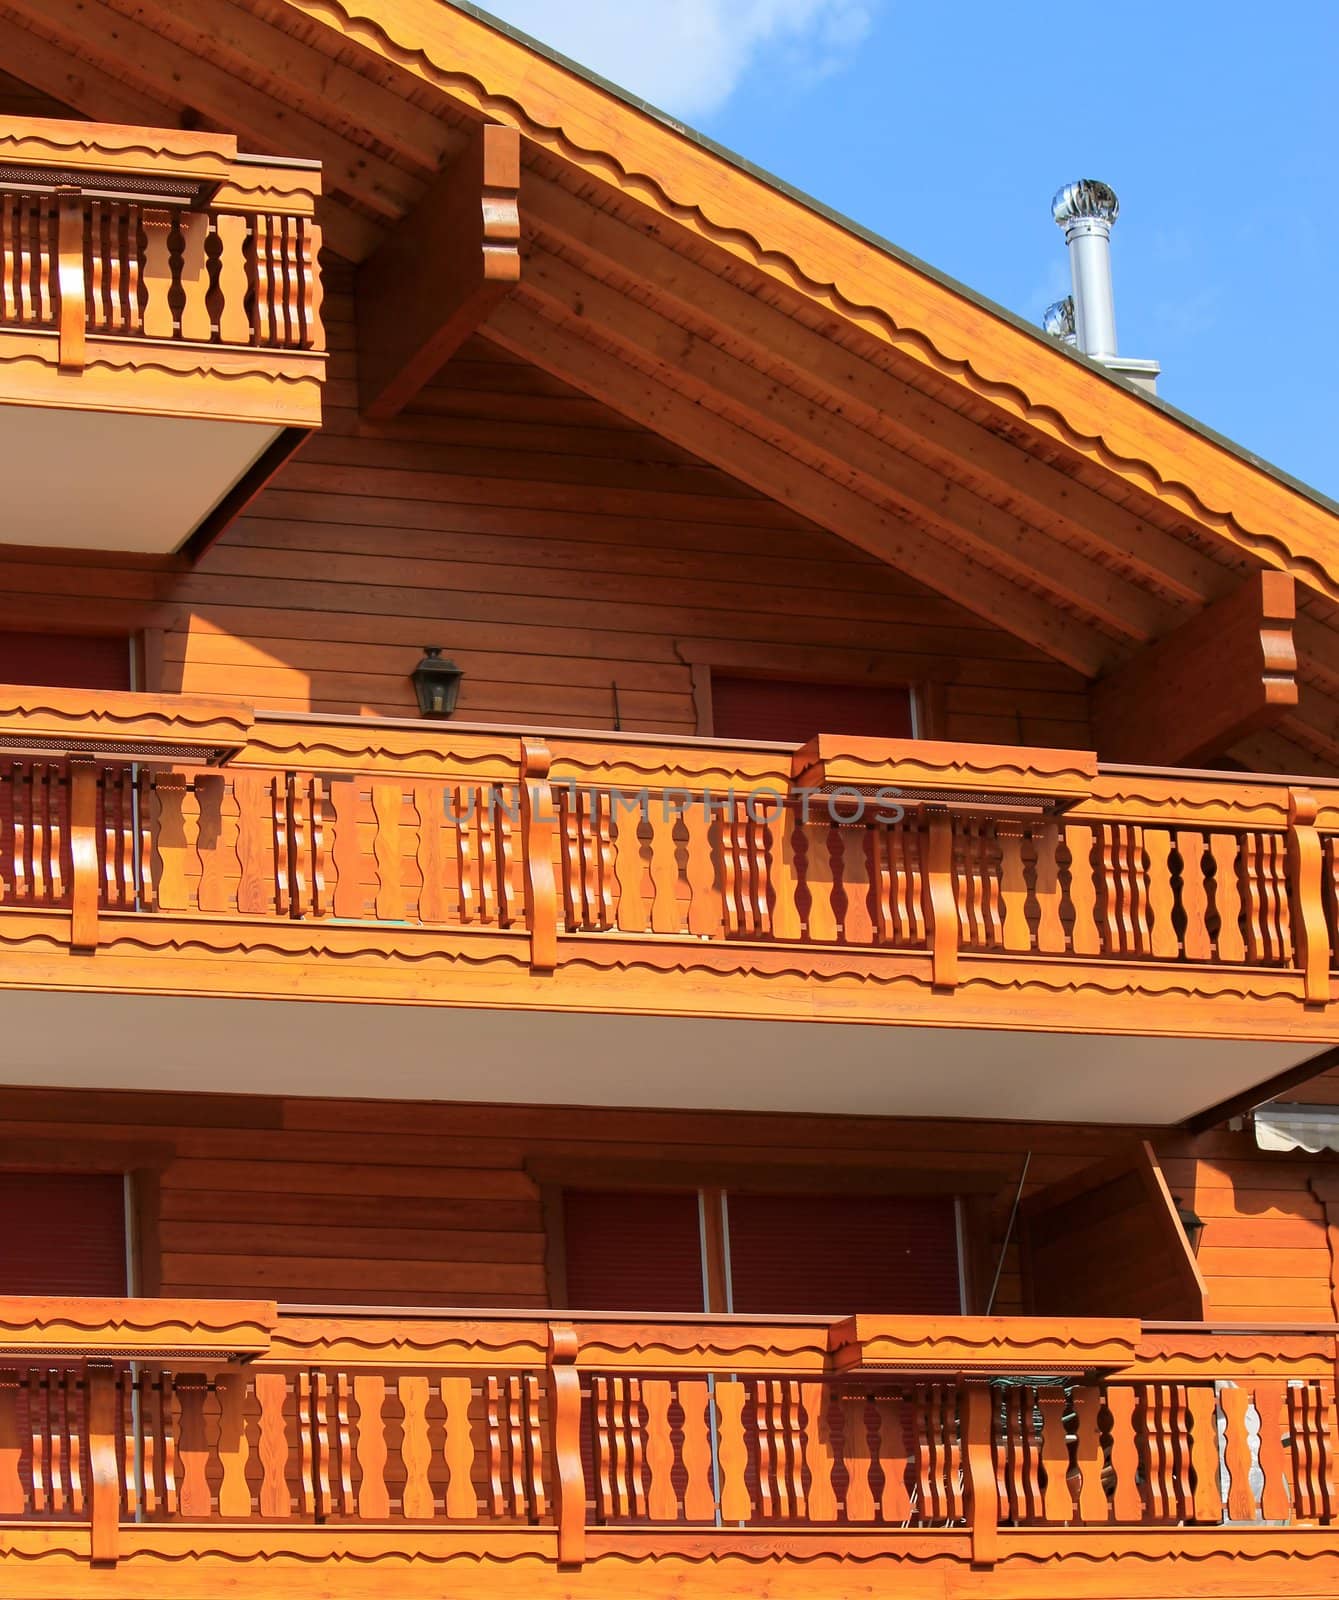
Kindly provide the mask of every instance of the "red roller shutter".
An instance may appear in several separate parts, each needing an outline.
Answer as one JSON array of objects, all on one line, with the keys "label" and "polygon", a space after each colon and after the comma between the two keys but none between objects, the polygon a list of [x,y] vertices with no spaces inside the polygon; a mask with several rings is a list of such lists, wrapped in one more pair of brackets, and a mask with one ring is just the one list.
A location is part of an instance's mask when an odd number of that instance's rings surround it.
[{"label": "red roller shutter", "polygon": [[94,636],[0,631],[0,682],[53,687],[130,690],[130,648],[127,636]]},{"label": "red roller shutter", "polygon": [[564,1196],[564,1227],[567,1303],[571,1309],[637,1311],[675,1313],[704,1311],[703,1282],[698,1196],[695,1192],[651,1192],[567,1191]]},{"label": "red roller shutter", "polygon": [[122,1175],[0,1171],[0,1295],[121,1296],[127,1294],[124,1180]]},{"label": "red roller shutter", "polygon": [[820,733],[894,739],[912,737],[911,692],[907,686],[875,686],[749,678],[711,674],[713,735],[727,739],[805,742]]},{"label": "red roller shutter", "polygon": [[728,1197],[729,1248],[734,1312],[744,1314],[776,1315],[785,1314],[844,1315],[856,1313],[955,1315],[961,1312],[955,1203],[944,1197],[764,1195],[730,1193]]}]

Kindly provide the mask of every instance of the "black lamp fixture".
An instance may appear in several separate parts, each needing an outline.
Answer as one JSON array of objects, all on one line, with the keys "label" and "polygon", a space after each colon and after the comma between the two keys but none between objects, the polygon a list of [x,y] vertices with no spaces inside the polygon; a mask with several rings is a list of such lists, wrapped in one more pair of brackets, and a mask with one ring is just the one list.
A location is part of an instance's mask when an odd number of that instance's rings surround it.
[{"label": "black lamp fixture", "polygon": [[453,661],[441,659],[441,647],[426,646],[423,657],[410,675],[413,682],[421,717],[443,719],[451,717],[456,706],[463,672]]},{"label": "black lamp fixture", "polygon": [[1193,1255],[1197,1255],[1206,1224],[1190,1206],[1174,1197],[1178,1217]]}]

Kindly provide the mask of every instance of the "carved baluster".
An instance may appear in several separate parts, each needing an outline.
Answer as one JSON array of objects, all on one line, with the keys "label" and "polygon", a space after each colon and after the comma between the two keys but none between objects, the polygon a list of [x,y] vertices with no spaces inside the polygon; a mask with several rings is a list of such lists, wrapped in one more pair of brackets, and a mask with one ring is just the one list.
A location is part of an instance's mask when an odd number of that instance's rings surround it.
[{"label": "carved baluster", "polygon": [[178,1503],[179,1515],[190,1520],[206,1519],[211,1515],[212,1503],[208,1476],[209,1450],[205,1428],[206,1379],[202,1373],[178,1374],[175,1386],[180,1412],[178,1435],[178,1455],[181,1471]]},{"label": "carved baluster", "polygon": [[260,1413],[258,1451],[262,1472],[259,1502],[260,1516],[268,1518],[290,1518],[293,1511],[293,1503],[287,1480],[289,1441],[285,1412],[289,1389],[287,1377],[281,1373],[260,1372],[255,1375],[254,1386]]},{"label": "carved baluster", "polygon": [[158,1412],[160,1427],[160,1448],[159,1459],[163,1508],[167,1514],[179,1514],[180,1455],[174,1408],[174,1388],[173,1373],[163,1370],[157,1374],[154,1380],[158,1398]]},{"label": "carved baluster", "polygon": [[402,1513],[406,1519],[430,1519],[434,1513],[435,1501],[430,1479],[431,1453],[427,1416],[429,1380],[424,1376],[401,1375],[397,1383],[397,1392],[403,1411],[403,1435],[401,1447],[401,1460],[405,1475],[402,1496]]},{"label": "carved baluster", "polygon": [[[272,915],[283,910],[276,901],[277,885],[276,835],[273,820],[273,793],[271,781],[256,773],[238,771],[232,774],[231,781],[238,808],[237,848],[240,870],[237,894],[237,910],[242,915]],[[166,814],[160,828],[159,853],[166,871],[168,853],[161,842],[161,828],[167,825]],[[160,874],[159,889],[160,902],[166,910],[165,887]],[[164,778],[160,775],[157,785],[161,791]]]},{"label": "carved baluster", "polygon": [[179,216],[179,226],[183,240],[179,282],[183,297],[180,318],[180,338],[194,342],[209,342],[212,332],[211,320],[207,304],[208,276],[206,265],[206,240],[209,229],[209,219],[205,213],[183,211]]},{"label": "carved baluster", "polygon": [[1209,835],[1208,846],[1212,861],[1212,879],[1213,905],[1218,921],[1216,940],[1217,960],[1226,963],[1243,963],[1246,958],[1246,949],[1242,934],[1241,876],[1238,861],[1241,842],[1236,834],[1216,832]]},{"label": "carved baluster", "polygon": [[[514,838],[513,809],[501,800],[493,812],[494,828],[497,920],[500,927],[507,928],[523,920],[524,886],[518,879],[517,845]],[[547,825],[550,839],[552,835],[552,822]],[[556,917],[555,913],[554,934],[556,941]],[[552,874],[552,863],[550,857],[550,874]]]},{"label": "carved baluster", "polygon": [[83,1474],[84,1452],[84,1441],[81,1427],[83,1407],[82,1381],[74,1370],[68,1369],[63,1373],[62,1390],[62,1427],[67,1490],[67,1503],[72,1513],[82,1515],[85,1510],[85,1499]]},{"label": "carved baluster", "polygon": [[317,1446],[312,1387],[313,1373],[301,1372],[297,1380],[297,1427],[299,1447],[299,1477],[301,1492],[301,1510],[306,1515],[321,1520],[322,1504],[316,1486]]},{"label": "carved baluster", "polygon": [[1284,1410],[1286,1396],[1284,1383],[1265,1381],[1255,1385],[1254,1398],[1259,1424],[1258,1447],[1258,1463],[1262,1480],[1260,1503],[1261,1518],[1268,1522],[1285,1522],[1289,1519],[1292,1488],[1283,1438],[1285,1429]]},{"label": "carved baluster", "polygon": [[451,1520],[472,1520],[478,1516],[478,1503],[472,1479],[475,1451],[470,1415],[472,1384],[468,1377],[443,1377],[440,1385],[445,1414],[444,1425],[444,1448],[448,1477],[445,1501],[446,1516]]},{"label": "carved baluster", "polygon": [[704,1379],[679,1379],[677,1387],[678,1399],[683,1415],[681,1453],[682,1468],[685,1476],[683,1510],[685,1520],[707,1522],[714,1520],[716,1508],[715,1490],[712,1475],[712,1454],[708,1407],[710,1400],[710,1387]]},{"label": "carved baluster", "polygon": [[384,1415],[386,1383],[383,1376],[359,1373],[353,1378],[353,1393],[357,1412],[354,1448],[359,1467],[359,1482],[357,1496],[357,1516],[363,1520],[384,1521],[390,1517],[390,1497],[386,1482],[386,1468],[388,1456]]},{"label": "carved baluster", "polygon": [[1190,1386],[1186,1394],[1191,1422],[1190,1445],[1190,1466],[1194,1474],[1193,1516],[1196,1523],[1217,1524],[1222,1520],[1222,1502],[1219,1481],[1219,1445],[1217,1429],[1218,1406],[1214,1388],[1206,1383]]},{"label": "carved baluster", "polygon": [[2,1369],[0,1373],[0,1518],[19,1518],[26,1511],[26,1497],[19,1466],[23,1455],[20,1432],[19,1415],[20,1375],[16,1369]]},{"label": "carved baluster", "polygon": [[332,1485],[331,1464],[333,1453],[330,1423],[329,1398],[329,1379],[326,1373],[318,1371],[311,1374],[310,1401],[310,1432],[312,1467],[312,1500],[316,1519],[321,1522],[329,1515],[332,1503]]},{"label": "carved baluster", "polygon": [[876,1401],[875,1408],[878,1420],[878,1457],[883,1476],[883,1486],[880,1504],[881,1517],[885,1524],[899,1526],[907,1524],[912,1518],[912,1505],[907,1486],[907,1454],[902,1424],[902,1405],[898,1398]]},{"label": "carved baluster", "polygon": [[937,988],[953,988],[957,984],[959,935],[958,910],[955,899],[953,818],[946,813],[931,812],[928,822],[928,839],[925,863],[925,882],[930,912],[929,924],[932,958],[932,980]]},{"label": "carved baluster", "polygon": [[629,1475],[633,1513],[640,1519],[647,1515],[644,1462],[644,1437],[641,1420],[641,1379],[628,1379],[625,1415],[628,1446],[627,1470]]},{"label": "carved baluster", "polygon": [[1290,1436],[1292,1440],[1293,1472],[1296,1511],[1295,1519],[1301,1521],[1330,1522],[1335,1515],[1332,1443],[1332,1407],[1329,1392],[1318,1384],[1289,1385],[1287,1393]]},{"label": "carved baluster", "polygon": [[649,1474],[648,1515],[655,1522],[672,1522],[678,1518],[678,1501],[672,1478],[675,1457],[670,1424],[671,1385],[667,1380],[645,1379],[642,1385],[642,1396],[646,1411],[646,1462]]},{"label": "carved baluster", "polygon": [[663,808],[650,803],[642,814],[650,831],[650,853],[649,870],[652,887],[651,928],[656,933],[679,933],[682,927],[682,910],[679,898],[679,869],[672,817],[666,816]]},{"label": "carved baluster", "polygon": [[[246,223],[242,217],[232,214],[221,214],[212,219],[211,230],[215,239],[218,311],[217,319],[209,319],[208,331],[200,336],[209,340],[216,336],[224,344],[246,345],[250,343],[250,323],[245,306],[247,287],[245,255]],[[202,291],[201,302],[207,304]]]},{"label": "carved baluster", "polygon": [[1149,861],[1148,878],[1148,905],[1150,925],[1148,937],[1148,949],[1156,960],[1176,960],[1180,953],[1180,942],[1173,920],[1176,902],[1175,883],[1177,876],[1172,861],[1176,841],[1173,833],[1163,829],[1150,829],[1145,833],[1144,842]]},{"label": "carved baluster", "polygon": [[1048,1386],[1037,1390],[1037,1405],[1041,1415],[1042,1431],[1040,1459],[1041,1474],[1044,1478],[1042,1505],[1045,1522],[1057,1524],[1067,1523],[1074,1519],[1075,1504],[1068,1480],[1069,1450],[1065,1427],[1066,1396],[1062,1388]]},{"label": "carved baluster", "polygon": [[1256,1517],[1256,1499],[1250,1480],[1252,1457],[1248,1412],[1251,1398],[1249,1390],[1234,1384],[1224,1388],[1219,1398],[1224,1419],[1223,1463],[1228,1473],[1227,1509],[1229,1518],[1234,1521],[1250,1521]]},{"label": "carved baluster", "polygon": [[1077,1519],[1084,1525],[1102,1524],[1109,1519],[1109,1503],[1102,1478],[1104,1457],[1099,1420],[1102,1403],[1101,1392],[1094,1387],[1084,1386],[1074,1389],[1072,1402],[1075,1415],[1075,1462],[1079,1475],[1077,1499]]},{"label": "carved baluster", "polygon": [[842,1458],[847,1474],[847,1487],[844,1506],[847,1521],[854,1523],[868,1523],[874,1521],[875,1505],[870,1483],[871,1450],[867,1414],[868,1402],[864,1396],[844,1397],[841,1401],[842,1429]]},{"label": "carved baluster", "polygon": [[558,879],[561,885],[563,927],[570,932],[586,930],[588,913],[585,901],[585,877],[583,856],[588,847],[583,832],[581,796],[572,787],[562,786],[557,793],[557,831],[562,869]]},{"label": "carved baluster", "polygon": [[500,1520],[506,1516],[507,1509],[503,1486],[502,1388],[498,1378],[491,1376],[486,1380],[486,1420],[488,1440],[488,1459],[491,1515]]},{"label": "carved baluster", "polygon": [[748,1522],[752,1516],[752,1504],[746,1479],[747,1455],[743,1422],[743,1410],[746,1396],[744,1384],[736,1380],[716,1382],[715,1396],[718,1419],[718,1462],[720,1474],[720,1506],[722,1521],[726,1524]]},{"label": "carved baluster", "polygon": [[775,1466],[772,1409],[772,1385],[763,1379],[754,1384],[754,1419],[758,1462],[757,1471],[760,1517],[770,1519],[778,1513],[774,1485]]},{"label": "carved baluster", "polygon": [[1001,822],[995,826],[1001,854],[1000,881],[1000,897],[1002,912],[1001,940],[1004,949],[1013,952],[1031,952],[1032,934],[1026,915],[1027,887],[1023,855],[1024,833],[1020,823]]},{"label": "carved baluster", "polygon": [[359,787],[355,780],[337,779],[330,782],[326,800],[327,821],[326,830],[329,841],[329,862],[334,884],[329,896],[330,909],[336,918],[360,918],[365,914],[366,904],[363,880],[364,859],[359,834]]},{"label": "carved baluster", "polygon": [[1143,1520],[1144,1505],[1139,1485],[1139,1443],[1136,1420],[1136,1410],[1143,1405],[1141,1393],[1134,1385],[1109,1385],[1106,1392],[1106,1407],[1111,1419],[1111,1442],[1110,1461],[1114,1479],[1113,1506],[1114,1520],[1121,1523],[1137,1523]]},{"label": "carved baluster", "polygon": [[545,1486],[543,1433],[541,1427],[541,1396],[540,1379],[534,1373],[526,1373],[522,1379],[524,1394],[524,1413],[527,1425],[526,1458],[528,1473],[529,1515],[533,1522],[543,1521],[548,1513]]},{"label": "carved baluster", "polygon": [[1181,860],[1179,898],[1185,924],[1182,945],[1186,959],[1193,962],[1210,962],[1213,953],[1208,921],[1210,908],[1208,888],[1204,870],[1206,843],[1205,835],[1195,830],[1179,830],[1175,835],[1176,848]]},{"label": "carved baluster", "polygon": [[246,1377],[236,1370],[218,1374],[214,1386],[219,1406],[218,1429],[218,1450],[221,1472],[218,1494],[218,1513],[221,1518],[240,1521],[251,1516],[251,1493],[247,1476],[247,1465],[250,1455],[245,1413]]},{"label": "carved baluster", "polygon": [[377,877],[377,889],[375,897],[375,916],[381,921],[403,921],[405,908],[401,874],[401,828],[404,800],[400,783],[374,782],[371,786],[371,804],[375,827],[373,838],[373,854]]},{"label": "carved baluster", "polygon": [[807,1521],[814,1523],[835,1522],[838,1514],[837,1500],[833,1485],[834,1451],[831,1430],[830,1395],[822,1382],[805,1382],[798,1387],[803,1416],[802,1455],[797,1452],[794,1472],[799,1480],[801,1460],[808,1473]]},{"label": "carved baluster", "polygon": [[250,249],[249,253],[252,342],[263,347],[277,343],[277,318],[275,301],[273,219],[265,213],[257,213],[251,219]]},{"label": "carved baluster", "polygon": [[928,945],[928,888],[926,878],[926,865],[929,832],[916,821],[901,826],[900,831],[905,870],[903,903],[905,910],[908,943],[918,949]]},{"label": "carved baluster", "polygon": [[615,806],[611,820],[613,836],[614,872],[618,887],[617,927],[624,932],[641,934],[649,930],[643,887],[645,870],[636,812]]},{"label": "carved baluster", "polygon": [[1097,884],[1092,860],[1095,844],[1093,827],[1085,824],[1066,824],[1063,829],[1065,844],[1070,856],[1068,875],[1068,898],[1074,914],[1071,942],[1073,953],[1078,956],[1094,956],[1102,953],[1103,943],[1098,921]]},{"label": "carved baluster", "polygon": [[[938,1437],[939,1422],[929,1386],[917,1385],[911,1392],[914,1446],[910,1464],[913,1476],[915,1511],[922,1524],[941,1521],[943,1510],[939,1471],[940,1441]],[[886,1475],[890,1464],[889,1458],[900,1452],[901,1438],[897,1417],[884,1402],[878,1402],[875,1407],[879,1423],[879,1453]],[[895,1471],[890,1476],[906,1478]]]}]

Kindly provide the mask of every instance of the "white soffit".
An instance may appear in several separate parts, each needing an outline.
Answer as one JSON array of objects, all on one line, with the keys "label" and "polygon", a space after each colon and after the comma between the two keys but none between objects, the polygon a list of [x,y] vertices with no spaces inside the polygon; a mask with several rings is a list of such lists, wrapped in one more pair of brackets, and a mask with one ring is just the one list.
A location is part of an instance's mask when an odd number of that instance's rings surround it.
[{"label": "white soffit", "polygon": [[0,544],[161,554],[175,551],[282,431],[267,424],[147,416],[113,412],[0,405],[0,458],[9,464],[0,523]]},{"label": "white soffit", "polygon": [[0,995],[0,1021],[5,1037],[0,1083],[78,1087],[374,1098],[954,1117],[1124,1124],[1171,1124],[1246,1091],[1317,1053],[1315,1043],[1189,1040],[820,1023],[681,1019],[579,1013],[20,991]]}]

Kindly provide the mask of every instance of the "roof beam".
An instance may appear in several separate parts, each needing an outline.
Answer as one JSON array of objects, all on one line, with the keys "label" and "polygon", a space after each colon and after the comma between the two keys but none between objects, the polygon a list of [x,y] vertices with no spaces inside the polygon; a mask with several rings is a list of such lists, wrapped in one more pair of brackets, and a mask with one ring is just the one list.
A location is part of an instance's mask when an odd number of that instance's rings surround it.
[{"label": "roof beam", "polygon": [[[708,341],[661,317],[657,312],[551,256],[531,253],[526,260],[526,290],[550,300],[562,315],[590,329],[606,344],[672,387],[726,415],[744,427],[875,502],[889,504],[967,548],[969,554],[1015,582],[1043,585],[1064,602],[1073,603],[1130,639],[1142,642],[1165,630],[1171,613],[1143,591],[1068,546],[1053,544],[1029,526],[836,415],[831,414]],[[1103,659],[1100,650],[1089,656],[1090,663]]]},{"label": "roof beam", "polygon": [[[639,227],[580,199],[549,178],[526,172],[526,225],[602,274],[653,290],[657,300],[692,318],[698,325],[718,328],[725,341],[791,381],[797,378],[823,396],[823,402],[860,426],[893,439],[913,440],[961,473],[966,467],[1000,490],[1039,527],[1079,533],[1091,546],[1178,600],[1200,605],[1224,592],[1230,575],[1177,537],[979,425],[941,401],[711,269],[673,250],[661,237],[662,224],[648,210],[646,227]],[[795,301],[812,309],[812,302],[796,292]]]},{"label": "roof beam", "polygon": [[1105,760],[1158,765],[1190,765],[1220,756],[1244,736],[1276,725],[1298,705],[1297,658],[1293,635],[1295,587],[1292,575],[1267,569],[1256,572],[1235,590],[1094,684],[1091,696],[1092,729],[1097,752]]},{"label": "roof beam", "polygon": [[525,285],[495,311],[485,330],[489,339],[730,474],[734,478],[903,571],[982,618],[1091,677],[1095,644],[1093,636],[1059,609],[986,568],[913,521],[874,504],[805,465],[787,451],[765,441],[592,343],[587,332],[554,319],[553,308],[530,300]]},{"label": "roof beam", "polygon": [[363,414],[371,421],[387,421],[404,409],[520,279],[519,221],[520,139],[515,128],[485,122],[474,131],[465,149],[437,178],[417,207],[400,223],[359,271],[357,283],[360,391]]}]

